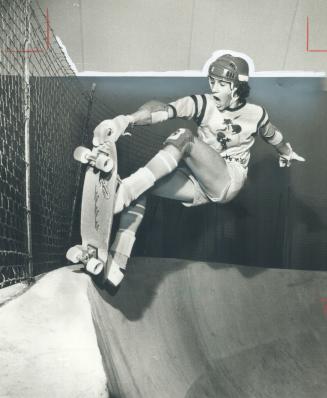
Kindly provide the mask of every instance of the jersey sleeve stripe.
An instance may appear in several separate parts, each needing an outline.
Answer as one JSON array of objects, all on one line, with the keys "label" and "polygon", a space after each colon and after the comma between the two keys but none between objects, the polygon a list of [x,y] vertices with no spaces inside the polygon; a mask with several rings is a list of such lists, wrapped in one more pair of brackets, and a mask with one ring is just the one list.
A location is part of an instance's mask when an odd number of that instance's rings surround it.
[{"label": "jersey sleeve stripe", "polygon": [[203,103],[200,115],[199,116],[197,119],[197,124],[200,125],[202,123],[205,113],[207,105],[207,100],[205,95],[201,95]]},{"label": "jersey sleeve stripe", "polygon": [[170,107],[172,109],[173,113],[173,117],[171,118],[176,118],[177,117],[177,113],[176,109],[173,105],[169,104],[168,103],[168,107]]},{"label": "jersey sleeve stripe", "polygon": [[[262,107],[263,112],[262,116],[258,122],[257,126],[257,130],[256,130],[258,133],[259,129],[259,128],[263,127],[261,125],[265,118],[266,118],[267,114],[266,110]],[[266,120],[265,125],[269,120],[267,117],[267,122]]]},{"label": "jersey sleeve stripe", "polygon": [[264,128],[268,125],[269,121],[268,117],[264,124],[261,124],[263,125],[259,127],[261,128]]},{"label": "jersey sleeve stripe", "polygon": [[195,110],[193,118],[195,120],[197,119],[198,111],[198,101],[196,96],[195,95],[191,95],[192,100],[193,99],[195,106]]}]

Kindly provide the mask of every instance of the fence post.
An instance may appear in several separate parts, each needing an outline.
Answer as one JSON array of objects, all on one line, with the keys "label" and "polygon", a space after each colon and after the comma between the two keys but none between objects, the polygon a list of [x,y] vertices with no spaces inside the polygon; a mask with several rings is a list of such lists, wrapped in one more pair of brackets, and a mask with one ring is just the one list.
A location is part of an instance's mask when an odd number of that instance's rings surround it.
[{"label": "fence post", "polygon": [[30,79],[29,60],[30,36],[31,24],[30,19],[31,15],[30,0],[25,0],[25,31],[24,54],[24,122],[25,144],[25,161],[26,169],[25,167],[26,187],[26,215],[27,237],[28,263],[28,276],[30,279],[33,275],[32,241],[31,212],[31,194],[30,171],[30,100]]}]

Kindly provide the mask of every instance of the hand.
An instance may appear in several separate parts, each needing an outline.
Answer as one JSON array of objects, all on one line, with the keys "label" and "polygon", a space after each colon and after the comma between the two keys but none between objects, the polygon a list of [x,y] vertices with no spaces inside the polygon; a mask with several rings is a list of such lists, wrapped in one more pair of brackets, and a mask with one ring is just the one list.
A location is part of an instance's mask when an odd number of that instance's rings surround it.
[{"label": "hand", "polygon": [[286,143],[286,147],[287,146],[289,150],[289,154],[280,154],[279,159],[279,166],[282,167],[290,167],[292,161],[294,160],[302,162],[306,161],[304,160],[306,159],[300,156],[296,153],[293,150],[290,144],[288,143]]},{"label": "hand", "polygon": [[124,134],[126,129],[132,120],[129,117],[124,115],[120,115],[115,118],[102,121],[94,130],[93,145],[98,146],[102,144],[109,139],[116,142],[120,136]]}]

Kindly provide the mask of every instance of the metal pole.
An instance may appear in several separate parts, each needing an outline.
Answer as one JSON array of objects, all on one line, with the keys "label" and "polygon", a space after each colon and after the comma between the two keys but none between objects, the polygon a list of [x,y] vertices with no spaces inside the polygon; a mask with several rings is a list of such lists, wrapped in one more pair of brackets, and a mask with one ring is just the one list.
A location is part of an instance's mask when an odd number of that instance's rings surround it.
[{"label": "metal pole", "polygon": [[24,48],[25,52],[24,71],[24,121],[25,143],[25,163],[26,167],[25,171],[26,183],[26,212],[27,234],[28,265],[28,277],[32,279],[33,273],[32,242],[31,212],[31,195],[30,172],[30,97],[30,80],[29,59],[29,55],[28,51],[30,47],[30,32],[31,28],[30,23],[30,15],[31,9],[30,0],[26,0],[25,5],[25,14],[26,18],[25,23],[25,41]]}]

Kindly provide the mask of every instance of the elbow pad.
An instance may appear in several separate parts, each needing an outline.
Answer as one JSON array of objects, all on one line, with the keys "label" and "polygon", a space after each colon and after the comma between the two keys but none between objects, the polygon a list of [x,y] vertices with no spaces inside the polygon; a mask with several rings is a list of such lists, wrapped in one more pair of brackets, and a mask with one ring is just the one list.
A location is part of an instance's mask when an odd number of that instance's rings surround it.
[{"label": "elbow pad", "polygon": [[261,134],[263,139],[270,144],[275,146],[282,142],[283,138],[283,136],[279,130],[272,124],[269,121],[268,124],[264,127],[261,130]]},{"label": "elbow pad", "polygon": [[275,146],[281,143],[283,139],[283,137],[280,131],[276,130],[273,136],[272,137],[267,139],[267,142]]}]

